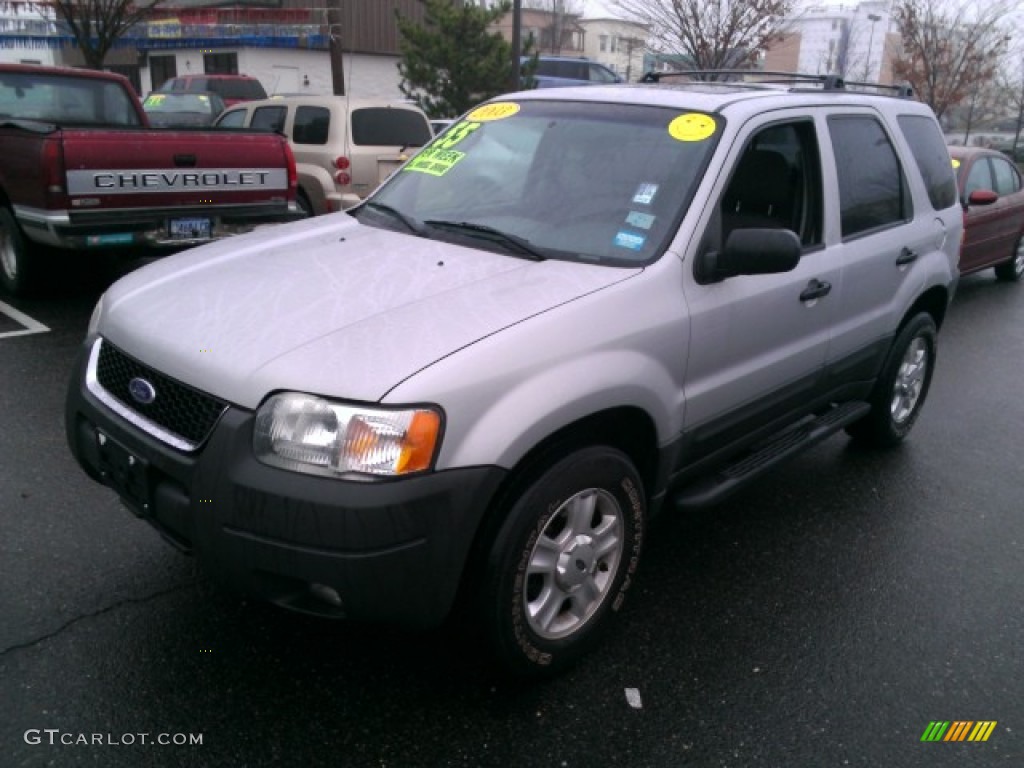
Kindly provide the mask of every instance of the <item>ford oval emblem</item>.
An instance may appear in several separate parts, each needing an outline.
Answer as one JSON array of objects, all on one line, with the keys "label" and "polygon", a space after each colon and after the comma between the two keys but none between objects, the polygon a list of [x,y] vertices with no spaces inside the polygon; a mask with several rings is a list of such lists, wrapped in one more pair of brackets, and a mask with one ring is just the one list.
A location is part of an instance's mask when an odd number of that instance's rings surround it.
[{"label": "ford oval emblem", "polygon": [[156,399],[156,390],[150,382],[140,377],[135,377],[129,381],[128,388],[129,393],[134,400],[143,405],[151,404]]}]

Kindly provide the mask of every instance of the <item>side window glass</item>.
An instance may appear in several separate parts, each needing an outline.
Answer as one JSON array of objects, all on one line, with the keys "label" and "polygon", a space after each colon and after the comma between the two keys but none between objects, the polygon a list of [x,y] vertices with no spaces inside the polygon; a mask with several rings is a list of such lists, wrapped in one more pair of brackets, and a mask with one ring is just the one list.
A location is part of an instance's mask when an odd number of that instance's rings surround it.
[{"label": "side window glass", "polygon": [[934,120],[920,115],[903,115],[898,118],[898,124],[910,148],[927,190],[930,202],[935,210],[943,210],[955,204],[957,197],[956,182],[944,138]]},{"label": "side window glass", "polygon": [[789,229],[796,233],[805,247],[812,247],[822,242],[822,187],[819,152],[813,122],[800,122],[774,125],[755,134],[745,147],[720,203],[723,246],[732,230],[748,228],[778,228]]},{"label": "side window glass", "polygon": [[604,83],[611,83],[616,81],[617,79],[614,73],[610,70],[598,64],[591,64],[589,69],[590,75],[589,79],[592,81]]},{"label": "side window glass", "polygon": [[994,174],[995,184],[995,190],[1000,196],[1014,193],[1019,190],[1020,186],[1018,173],[1008,162],[1000,158],[992,158],[991,161]]},{"label": "side window glass", "polygon": [[244,127],[246,114],[245,110],[235,110],[237,111],[228,112],[222,115],[217,122],[217,127],[234,128]]},{"label": "side window glass", "polygon": [[278,132],[283,131],[286,113],[286,108],[282,106],[276,106],[272,107],[262,107],[255,110],[253,116],[250,126],[252,129],[272,132]]},{"label": "side window glass", "polygon": [[964,194],[965,198],[969,198],[972,192],[980,189],[996,191],[987,157],[979,158],[971,165],[965,185]]},{"label": "side window glass", "polygon": [[292,140],[295,144],[316,145],[325,145],[328,139],[330,115],[329,109],[322,107],[299,106],[296,110],[293,126]]},{"label": "side window glass", "polygon": [[829,117],[829,129],[837,166],[840,197],[841,231],[844,238],[868,231],[896,224],[907,220],[911,214],[906,182],[898,157],[883,127],[875,118],[866,116]]}]

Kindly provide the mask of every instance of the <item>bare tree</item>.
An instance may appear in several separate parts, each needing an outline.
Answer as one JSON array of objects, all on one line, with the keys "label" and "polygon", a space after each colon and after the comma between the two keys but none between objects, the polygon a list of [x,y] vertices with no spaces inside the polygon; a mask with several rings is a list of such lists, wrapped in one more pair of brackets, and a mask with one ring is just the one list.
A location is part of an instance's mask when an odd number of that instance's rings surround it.
[{"label": "bare tree", "polygon": [[951,0],[896,0],[892,11],[902,40],[902,49],[893,53],[893,75],[910,83],[921,100],[928,103],[939,118],[949,109],[963,102],[974,92],[994,77],[1001,57],[1007,49],[1011,38],[1003,23],[1010,8],[1003,2],[988,4],[967,0],[957,4]]},{"label": "bare tree", "polygon": [[66,25],[83,56],[87,67],[93,69],[102,69],[107,55],[116,42],[133,27],[148,17],[151,11],[159,5],[160,0],[141,0],[137,3],[133,0],[40,0],[31,4],[40,10],[51,10],[56,16],[57,22]]},{"label": "bare tree", "polygon": [[1007,99],[1007,104],[1015,118],[1014,137],[1011,147],[1011,154],[1016,160],[1021,147],[1021,134],[1024,127],[1024,53],[1017,55],[1017,69],[1007,76],[1003,77],[1002,81]]},{"label": "bare tree", "polygon": [[537,42],[540,47],[548,50],[554,54],[559,54],[563,45],[567,42],[566,35],[572,28],[583,12],[580,0],[523,0],[522,5],[524,9],[544,10],[550,14],[550,23],[544,31],[546,38]]},{"label": "bare tree", "polygon": [[652,43],[664,53],[678,55],[697,70],[746,68],[753,65],[764,50],[782,39],[789,18],[795,6],[795,0],[615,0],[614,5],[626,15],[648,26]]}]

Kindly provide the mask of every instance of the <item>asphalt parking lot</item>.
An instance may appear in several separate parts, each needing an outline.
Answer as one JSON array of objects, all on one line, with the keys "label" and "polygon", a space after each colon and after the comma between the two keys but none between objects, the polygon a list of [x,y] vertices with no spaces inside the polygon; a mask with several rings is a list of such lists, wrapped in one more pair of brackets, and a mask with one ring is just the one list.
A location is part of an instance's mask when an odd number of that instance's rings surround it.
[{"label": "asphalt parking lot", "polygon": [[[470,635],[453,628],[423,634],[321,621],[239,601],[213,587],[196,568],[77,469],[64,442],[62,407],[70,366],[103,281],[84,287],[71,280],[50,298],[27,301],[0,297],[0,570],[0,765],[7,766],[588,766],[1019,766],[1024,764],[1024,508],[1021,479],[1024,474],[1024,285],[997,284],[989,270],[963,281],[939,341],[939,363],[927,405],[908,443],[891,453],[861,453],[838,436],[791,462],[725,504],[690,516],[665,516],[657,524],[623,619],[607,643],[577,668],[546,684],[516,685],[496,675]],[[921,741],[935,721],[994,723],[986,742]]]}]

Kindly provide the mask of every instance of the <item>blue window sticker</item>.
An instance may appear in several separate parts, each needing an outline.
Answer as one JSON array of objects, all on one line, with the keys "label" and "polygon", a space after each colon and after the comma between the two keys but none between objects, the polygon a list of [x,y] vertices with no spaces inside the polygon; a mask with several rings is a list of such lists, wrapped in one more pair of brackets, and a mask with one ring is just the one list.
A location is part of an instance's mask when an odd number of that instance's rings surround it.
[{"label": "blue window sticker", "polygon": [[646,236],[638,233],[621,230],[615,235],[614,244],[619,247],[626,248],[631,250],[638,251],[642,249],[646,240]]},{"label": "blue window sticker", "polygon": [[649,205],[653,202],[658,190],[658,184],[643,183],[638,186],[633,198],[633,203],[640,205]]},{"label": "blue window sticker", "polygon": [[656,216],[635,211],[630,211],[626,219],[626,223],[632,226],[643,229],[648,230],[653,226]]}]

